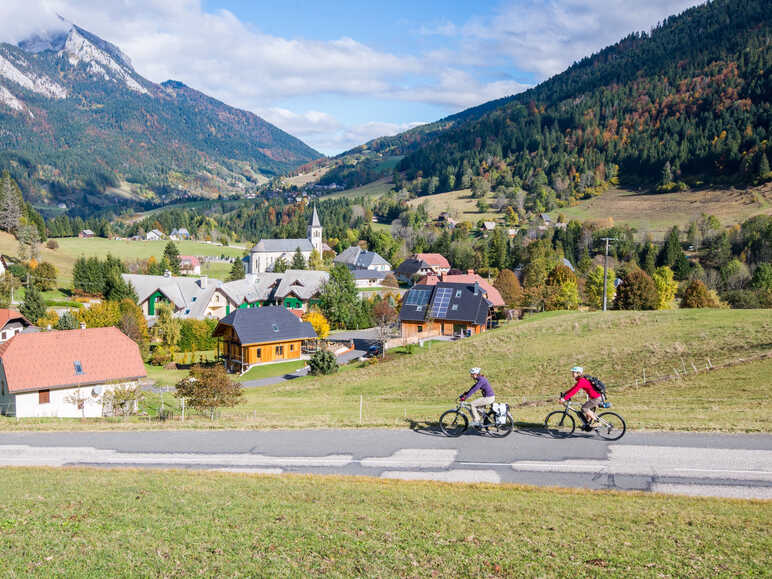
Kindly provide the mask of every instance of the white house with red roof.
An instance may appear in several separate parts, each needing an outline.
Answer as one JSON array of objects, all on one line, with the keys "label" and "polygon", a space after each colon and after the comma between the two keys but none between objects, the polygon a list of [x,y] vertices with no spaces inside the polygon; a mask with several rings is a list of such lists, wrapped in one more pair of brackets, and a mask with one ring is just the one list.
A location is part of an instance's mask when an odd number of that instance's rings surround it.
[{"label": "white house with red roof", "polygon": [[425,276],[433,273],[438,276],[449,272],[451,268],[447,259],[439,253],[417,253],[407,259],[400,264],[395,271],[398,281],[409,282],[413,280],[417,277]]},{"label": "white house with red roof", "polygon": [[26,329],[33,326],[20,312],[8,309],[0,309],[0,343],[10,340],[14,336],[21,333]]},{"label": "white house with red roof", "polygon": [[201,275],[201,264],[199,259],[195,256],[189,256],[179,255],[180,269],[180,273],[187,275]]},{"label": "white house with red roof", "polygon": [[18,334],[0,345],[0,414],[21,417],[101,417],[104,411],[103,394],[119,385],[136,386],[138,381],[147,375],[137,344],[115,327]]}]

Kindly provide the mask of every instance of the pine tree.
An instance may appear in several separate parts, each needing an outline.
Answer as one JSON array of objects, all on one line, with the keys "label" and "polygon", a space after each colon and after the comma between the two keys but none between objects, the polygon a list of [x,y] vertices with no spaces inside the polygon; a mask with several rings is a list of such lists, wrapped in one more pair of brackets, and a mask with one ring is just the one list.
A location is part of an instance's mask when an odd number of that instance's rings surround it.
[{"label": "pine tree", "polygon": [[240,259],[236,259],[232,266],[228,277],[228,281],[234,281],[246,278],[243,264]]},{"label": "pine tree", "polygon": [[34,324],[46,314],[46,305],[40,292],[33,285],[27,288],[24,301],[20,307],[20,311],[28,320]]},{"label": "pine tree", "polygon": [[298,270],[304,270],[308,267],[305,259],[301,252],[300,248],[298,247],[293,257],[291,264],[291,269]]},{"label": "pine tree", "polygon": [[10,232],[16,232],[19,226],[23,212],[23,201],[20,189],[7,170],[2,173],[0,180],[0,229]]},{"label": "pine tree", "polygon": [[288,264],[283,257],[279,257],[274,263],[272,269],[274,273],[281,273],[285,272],[288,268]]},{"label": "pine tree", "polygon": [[313,249],[309,257],[308,264],[308,269],[317,271],[323,269],[323,260],[321,256],[317,250]]},{"label": "pine tree", "polygon": [[168,263],[168,269],[175,275],[179,275],[180,271],[180,266],[179,251],[176,245],[170,240],[165,247],[164,252],[164,257]]},{"label": "pine tree", "polygon": [[766,179],[770,173],[770,165],[765,151],[760,151],[760,156],[758,168],[758,177],[762,179]]}]

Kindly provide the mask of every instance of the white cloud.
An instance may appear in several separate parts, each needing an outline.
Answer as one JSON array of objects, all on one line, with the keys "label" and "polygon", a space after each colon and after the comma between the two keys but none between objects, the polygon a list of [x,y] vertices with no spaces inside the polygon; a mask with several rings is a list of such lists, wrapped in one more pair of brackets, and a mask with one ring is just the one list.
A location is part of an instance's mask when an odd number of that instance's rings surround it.
[{"label": "white cloud", "polygon": [[459,37],[462,47],[460,51],[470,62],[508,61],[519,69],[536,73],[542,79],[560,72],[576,61],[616,42],[633,31],[648,31],[670,15],[678,13],[702,2],[694,0],[565,0],[540,0],[532,2],[510,2],[499,9],[487,20],[474,19],[460,28]]}]

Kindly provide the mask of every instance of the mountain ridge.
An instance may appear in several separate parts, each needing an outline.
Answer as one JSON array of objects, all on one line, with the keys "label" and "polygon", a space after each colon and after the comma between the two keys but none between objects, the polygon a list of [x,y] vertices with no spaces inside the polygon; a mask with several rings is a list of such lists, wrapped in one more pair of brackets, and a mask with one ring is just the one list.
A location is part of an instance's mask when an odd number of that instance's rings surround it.
[{"label": "mountain ridge", "polygon": [[169,80],[157,85],[135,72],[130,59],[117,46],[73,24],[66,29],[39,34],[16,44],[0,43],[0,168],[8,168],[32,201],[45,205],[64,201],[71,205],[115,203],[115,190],[123,192],[118,197],[140,200],[239,193],[252,189],[273,176],[322,157],[317,151],[251,112],[232,107],[178,81]]}]

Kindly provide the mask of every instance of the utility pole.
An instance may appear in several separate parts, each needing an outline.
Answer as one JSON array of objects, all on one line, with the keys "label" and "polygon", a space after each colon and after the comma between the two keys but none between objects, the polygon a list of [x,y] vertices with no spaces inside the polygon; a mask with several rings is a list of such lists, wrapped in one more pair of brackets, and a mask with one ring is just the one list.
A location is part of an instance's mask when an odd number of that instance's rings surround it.
[{"label": "utility pole", "polygon": [[605,243],[604,269],[603,288],[603,312],[607,311],[607,264],[609,245],[609,241],[616,241],[618,238],[601,238]]}]

